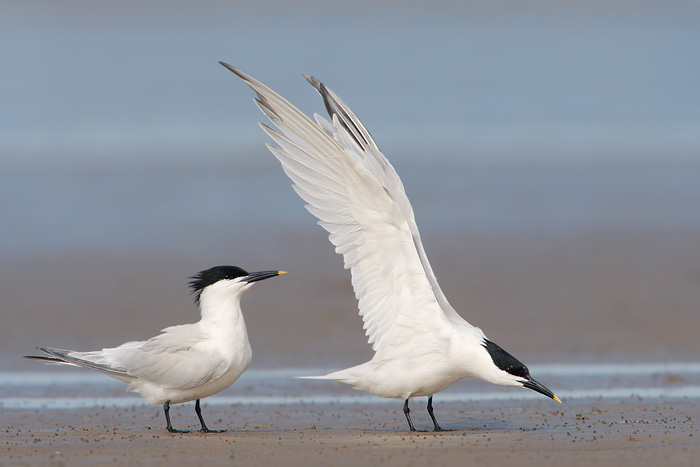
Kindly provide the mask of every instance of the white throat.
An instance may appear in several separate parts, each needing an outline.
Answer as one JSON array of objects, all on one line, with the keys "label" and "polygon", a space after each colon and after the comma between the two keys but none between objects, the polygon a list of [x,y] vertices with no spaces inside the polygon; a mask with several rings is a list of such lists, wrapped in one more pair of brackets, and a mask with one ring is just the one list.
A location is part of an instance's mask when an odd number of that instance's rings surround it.
[{"label": "white throat", "polygon": [[202,291],[199,299],[201,318],[201,324],[226,327],[243,322],[243,316],[241,311],[240,300],[243,293],[251,284],[242,284],[236,281],[222,281],[213,284]]}]

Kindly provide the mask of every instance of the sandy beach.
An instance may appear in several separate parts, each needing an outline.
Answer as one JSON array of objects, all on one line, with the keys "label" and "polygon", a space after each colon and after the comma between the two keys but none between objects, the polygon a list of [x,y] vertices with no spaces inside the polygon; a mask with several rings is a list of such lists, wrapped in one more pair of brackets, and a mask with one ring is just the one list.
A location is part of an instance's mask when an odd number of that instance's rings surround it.
[{"label": "sandy beach", "polygon": [[[503,465],[515,462],[524,466],[550,465],[696,465],[700,460],[697,426],[700,414],[696,400],[656,401],[638,400],[577,400],[554,406],[546,401],[521,403],[444,403],[439,405],[443,427],[452,431],[408,433],[399,403],[338,405],[330,404],[263,406],[240,405],[221,408],[209,416],[212,426],[230,431],[218,434],[168,434],[163,428],[162,412],[157,408],[3,411],[3,447],[0,461],[4,465],[344,465]],[[173,411],[176,423],[194,422],[191,407],[179,407]],[[430,425],[427,415],[416,410],[414,419],[420,428]]]}]

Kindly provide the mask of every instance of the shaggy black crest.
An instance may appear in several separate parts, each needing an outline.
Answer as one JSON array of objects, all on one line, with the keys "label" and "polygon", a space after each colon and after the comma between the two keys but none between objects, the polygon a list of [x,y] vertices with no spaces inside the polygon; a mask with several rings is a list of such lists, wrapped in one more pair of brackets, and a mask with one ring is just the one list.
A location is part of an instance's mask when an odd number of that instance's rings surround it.
[{"label": "shaggy black crest", "polygon": [[195,295],[194,303],[199,306],[201,294],[204,288],[221,280],[231,280],[240,277],[246,276],[250,273],[239,267],[233,266],[218,266],[202,271],[191,277],[192,281],[188,283],[192,290],[191,294]]},{"label": "shaggy black crest", "polygon": [[530,379],[530,376],[528,368],[518,360],[496,344],[485,338],[485,341],[482,345],[486,348],[494,363],[498,368],[512,375],[526,379]]}]

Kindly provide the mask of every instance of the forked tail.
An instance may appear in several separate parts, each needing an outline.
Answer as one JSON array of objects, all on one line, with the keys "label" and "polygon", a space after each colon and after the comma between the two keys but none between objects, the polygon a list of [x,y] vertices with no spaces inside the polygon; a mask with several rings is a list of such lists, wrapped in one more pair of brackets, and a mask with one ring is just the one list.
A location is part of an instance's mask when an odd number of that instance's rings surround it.
[{"label": "forked tail", "polygon": [[110,366],[104,363],[100,363],[76,356],[77,355],[88,355],[94,353],[86,352],[77,352],[69,350],[51,348],[49,347],[37,347],[37,349],[47,354],[47,356],[24,356],[27,358],[41,361],[52,364],[62,364],[80,367],[89,369],[99,371],[108,375],[118,377],[130,377],[125,369]]}]

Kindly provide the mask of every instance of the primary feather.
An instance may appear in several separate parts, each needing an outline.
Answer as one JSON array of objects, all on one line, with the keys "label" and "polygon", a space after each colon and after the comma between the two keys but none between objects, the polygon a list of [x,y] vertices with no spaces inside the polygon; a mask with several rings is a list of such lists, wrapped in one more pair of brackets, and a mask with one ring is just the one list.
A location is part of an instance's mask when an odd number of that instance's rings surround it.
[{"label": "primary feather", "polygon": [[319,224],[329,232],[329,238],[351,272],[353,286],[369,342],[376,353],[374,361],[414,351],[421,337],[449,331],[448,322],[457,318],[465,324],[445,299],[424,252],[412,209],[399,176],[354,114],[335,94],[313,77],[307,78],[323,97],[332,119],[332,123],[316,115],[316,124],[279,95],[255,79],[231,67],[227,67],[245,81],[258,95],[257,104],[278,130],[261,125],[276,144],[268,146],[292,181],[294,189],[307,202],[306,208],[319,219]]}]

